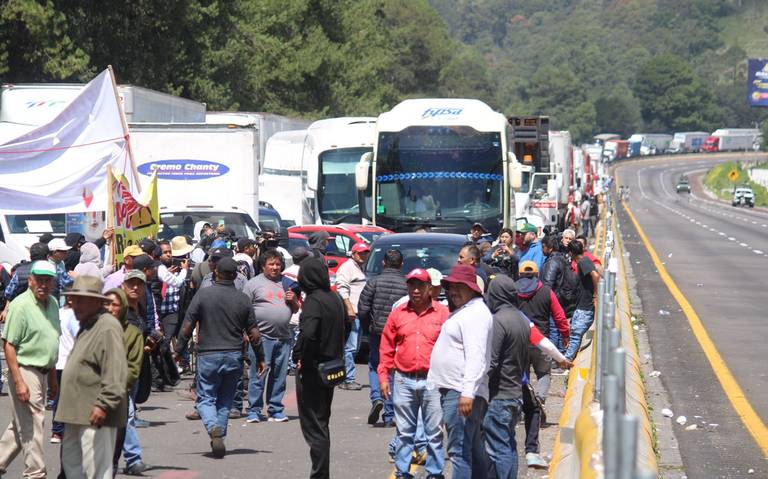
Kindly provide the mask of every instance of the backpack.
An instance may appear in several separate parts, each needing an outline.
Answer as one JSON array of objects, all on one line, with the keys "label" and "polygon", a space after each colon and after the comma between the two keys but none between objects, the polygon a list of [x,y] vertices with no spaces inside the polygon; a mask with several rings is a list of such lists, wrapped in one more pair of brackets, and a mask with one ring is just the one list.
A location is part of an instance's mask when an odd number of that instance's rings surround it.
[{"label": "backpack", "polygon": [[563,277],[561,286],[557,292],[557,296],[565,312],[567,317],[571,317],[572,314],[576,307],[581,289],[581,282],[577,272],[574,272],[569,263],[563,259]]},{"label": "backpack", "polygon": [[243,275],[247,280],[251,279],[252,273],[253,268],[252,263],[244,260],[237,260],[237,271]]}]

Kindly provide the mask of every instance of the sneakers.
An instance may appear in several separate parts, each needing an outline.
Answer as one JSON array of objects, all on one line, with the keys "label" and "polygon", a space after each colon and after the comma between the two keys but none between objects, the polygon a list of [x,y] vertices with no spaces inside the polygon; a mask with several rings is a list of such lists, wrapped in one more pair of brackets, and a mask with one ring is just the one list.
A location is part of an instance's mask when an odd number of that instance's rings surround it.
[{"label": "sneakers", "polygon": [[249,413],[246,419],[247,424],[248,423],[258,423],[263,422],[266,418],[260,413]]},{"label": "sneakers", "polygon": [[548,462],[543,459],[539,454],[535,453],[526,453],[526,457],[527,467],[538,469],[545,469],[549,467]]},{"label": "sneakers", "polygon": [[354,381],[349,381],[351,382],[345,382],[338,386],[338,388],[344,390],[357,391],[362,390],[363,386],[360,384]]},{"label": "sneakers", "polygon": [[235,409],[231,409],[233,410],[230,410],[229,415],[228,414],[229,419],[239,419],[243,417],[243,413],[239,410]]},{"label": "sneakers", "polygon": [[569,371],[558,367],[551,369],[550,374],[553,376],[567,376],[569,373]]},{"label": "sneakers", "polygon": [[423,466],[426,465],[427,455],[427,454],[426,450],[422,450],[420,453],[414,452],[412,456],[412,460],[411,463],[415,465]]},{"label": "sneakers", "polygon": [[378,422],[380,414],[384,406],[384,402],[380,400],[376,400],[378,401],[374,401],[368,416],[367,421],[368,425],[374,425]]},{"label": "sneakers", "polygon": [[123,471],[125,475],[136,476],[143,476],[143,472],[144,472],[150,468],[147,465],[140,460],[128,466],[126,466]]},{"label": "sneakers", "polygon": [[150,427],[151,423],[148,421],[136,417],[134,421],[134,427],[137,428],[145,428]]},{"label": "sneakers", "polygon": [[61,444],[62,440],[62,435],[57,433],[53,433],[50,439],[50,443],[53,444]]},{"label": "sneakers", "polygon": [[223,437],[223,433],[220,426],[214,426],[210,433],[211,442],[210,442],[212,454],[214,458],[223,458],[226,453],[226,449],[224,443]]},{"label": "sneakers", "polygon": [[289,421],[288,417],[282,413],[275,413],[269,417],[269,422],[280,422],[280,423]]}]

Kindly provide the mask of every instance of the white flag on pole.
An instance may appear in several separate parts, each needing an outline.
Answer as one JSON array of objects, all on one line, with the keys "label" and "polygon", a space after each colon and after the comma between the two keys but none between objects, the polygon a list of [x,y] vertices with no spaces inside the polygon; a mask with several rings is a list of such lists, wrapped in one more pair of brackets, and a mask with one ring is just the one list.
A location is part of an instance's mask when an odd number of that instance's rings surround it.
[{"label": "white flag on pole", "polygon": [[107,165],[111,165],[114,172],[122,172],[127,175],[131,171],[126,139],[109,69],[105,71],[86,85],[77,98],[49,123],[6,143],[0,145],[0,210],[18,213],[56,213],[102,211],[107,209]]}]

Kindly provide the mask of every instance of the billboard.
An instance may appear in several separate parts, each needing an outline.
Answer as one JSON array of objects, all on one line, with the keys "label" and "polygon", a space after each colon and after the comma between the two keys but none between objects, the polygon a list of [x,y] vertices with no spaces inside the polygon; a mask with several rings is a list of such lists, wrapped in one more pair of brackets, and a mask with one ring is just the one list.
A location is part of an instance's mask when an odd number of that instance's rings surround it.
[{"label": "billboard", "polygon": [[768,59],[748,59],[748,83],[747,87],[748,95],[747,101],[749,106],[768,106]]}]

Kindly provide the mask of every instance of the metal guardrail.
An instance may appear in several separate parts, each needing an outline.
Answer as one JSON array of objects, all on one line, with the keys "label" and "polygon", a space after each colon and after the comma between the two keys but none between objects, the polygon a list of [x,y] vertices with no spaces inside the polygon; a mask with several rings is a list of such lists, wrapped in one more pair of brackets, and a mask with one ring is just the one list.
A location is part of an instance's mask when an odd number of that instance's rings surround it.
[{"label": "metal guardrail", "polygon": [[619,258],[614,257],[615,243],[612,227],[614,219],[612,213],[613,202],[609,195],[606,195],[606,240],[604,262],[606,275],[599,281],[598,292],[598,302],[595,314],[595,329],[597,350],[594,388],[594,398],[599,404],[602,411],[602,443],[603,475],[604,479],[651,479],[656,477],[655,472],[641,471],[637,469],[639,417],[626,413],[626,361],[627,353],[622,346],[622,329],[616,324],[616,278]]}]

